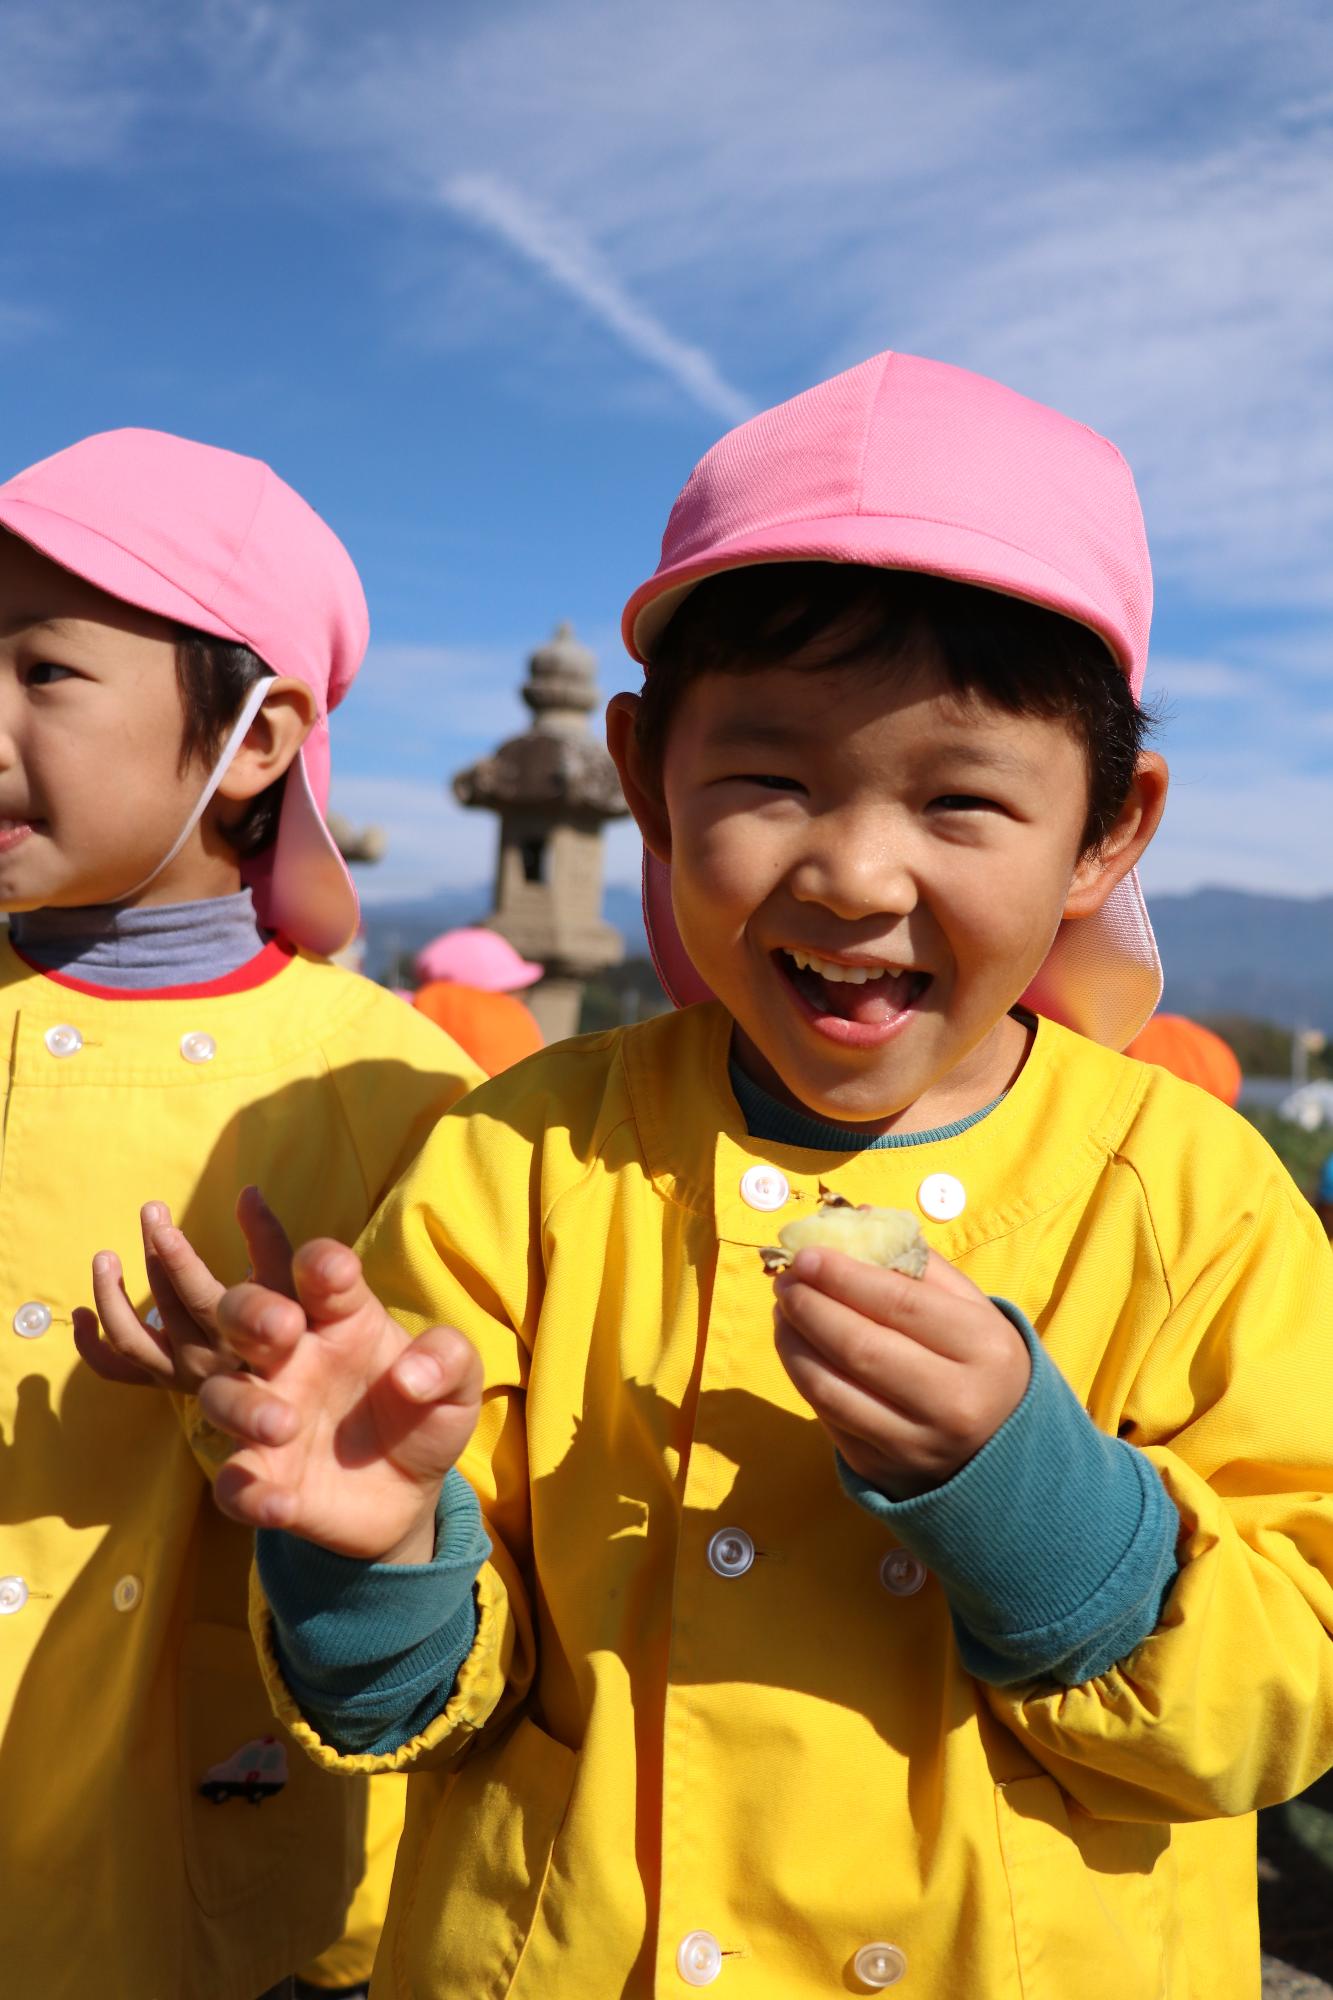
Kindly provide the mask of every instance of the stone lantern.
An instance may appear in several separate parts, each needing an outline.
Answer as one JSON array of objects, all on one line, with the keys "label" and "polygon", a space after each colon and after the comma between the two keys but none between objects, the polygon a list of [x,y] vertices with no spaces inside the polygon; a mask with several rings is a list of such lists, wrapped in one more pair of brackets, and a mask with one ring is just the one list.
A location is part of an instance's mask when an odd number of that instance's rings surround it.
[{"label": "stone lantern", "polygon": [[453,779],[454,794],[465,807],[481,807],[498,813],[500,825],[493,912],[483,921],[504,936],[522,955],[545,966],[545,978],[524,995],[549,1042],[576,1034],[584,982],[624,957],[623,939],[602,917],[603,825],[627,812],[611,756],[588,728],[588,714],[599,706],[595,657],[563,623],[549,642],[530,657],[528,678],[519,692],[534,716],[529,728]]}]

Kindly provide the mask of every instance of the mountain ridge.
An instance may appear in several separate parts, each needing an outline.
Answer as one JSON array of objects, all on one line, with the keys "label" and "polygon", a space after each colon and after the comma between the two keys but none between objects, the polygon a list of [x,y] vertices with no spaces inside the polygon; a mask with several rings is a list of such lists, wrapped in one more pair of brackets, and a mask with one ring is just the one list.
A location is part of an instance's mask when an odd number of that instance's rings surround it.
[{"label": "mountain ridge", "polygon": [[[1241,1014],[1289,1026],[1311,1026],[1333,1034],[1333,894],[1314,898],[1285,897],[1218,885],[1150,898],[1149,909],[1165,968],[1164,1010],[1190,1015]],[[479,885],[413,901],[369,905],[364,911],[368,973],[380,978],[398,953],[413,952],[442,929],[482,921],[490,906],[490,886]],[[627,958],[647,955],[638,890],[612,885],[603,899],[606,919],[625,936]]]}]

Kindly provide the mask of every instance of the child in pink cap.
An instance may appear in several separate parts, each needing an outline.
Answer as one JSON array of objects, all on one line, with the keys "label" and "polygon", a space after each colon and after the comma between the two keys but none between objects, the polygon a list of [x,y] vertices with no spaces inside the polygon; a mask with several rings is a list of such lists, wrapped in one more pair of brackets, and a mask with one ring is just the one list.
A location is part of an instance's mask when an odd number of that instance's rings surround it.
[{"label": "child in pink cap", "polygon": [[419,983],[411,998],[413,1006],[446,1031],[491,1077],[543,1047],[543,1037],[535,1017],[516,995],[542,978],[542,966],[523,959],[510,943],[493,930],[466,927],[445,932],[426,945],[417,955],[413,966]]},{"label": "child in pink cap", "polygon": [[[201,1419],[195,1393],[209,1371],[232,1365],[188,1316],[247,1269],[282,1276],[283,1230],[357,1233],[440,1114],[478,1077],[461,1050],[378,988],[325,962],[356,931],[356,895],[322,816],[329,784],[327,715],[357,672],[368,634],[364,596],[346,550],[301,498],[258,461],[156,432],[120,431],[89,438],[0,485],[0,906],[11,918],[0,948],[2,1194],[0,1424],[0,1788],[0,1956],[6,1992],[49,2000],[147,2000],[147,1996],[253,2000],[337,1939],[366,1866],[368,1788],[331,1782],[276,1735],[245,1628],[250,1539],[211,1506],[210,1484],[228,1444]],[[348,1987],[367,1976],[402,1809],[402,1786],[370,1787],[372,1869],[349,1936],[312,1976]],[[144,1194],[141,1250],[97,1255],[92,1284],[108,1339],[83,1305],[93,1253],[138,1239]],[[262,1180],[274,1209],[249,1193],[232,1223],[237,1188]]]},{"label": "child in pink cap", "polygon": [[[657,573],[631,598],[623,629],[647,683],[610,704],[609,742],[646,845],[646,917],[675,1014],[545,1052],[444,1120],[353,1252],[324,1240],[297,1252],[294,1298],[248,1283],[219,1308],[226,1341],[250,1372],[210,1378],[203,1407],[240,1446],[216,1484],[222,1508],[259,1529],[256,1631],[277,1712],[323,1770],[409,1769],[412,1799],[376,1995],[659,2000],[697,1986],[760,2000],[808,2000],[894,1988],[941,2000],[1173,2000],[1258,1995],[1253,1815],[1333,1762],[1333,1505],[1330,1500],[1333,1261],[1313,1215],[1254,1130],[1205,1094],[1117,1053],[1154,1007],[1161,977],[1134,870],[1163,809],[1166,769],[1142,740],[1151,572],[1130,472],[1104,439],[990,381],[908,355],[883,354],[740,427],[706,455],[673,509]],[[915,1217],[927,1245],[894,1270],[819,1242],[764,1256],[789,1223],[866,1227],[827,1196]],[[491,1552],[474,1576],[465,1557],[480,1511]]]}]

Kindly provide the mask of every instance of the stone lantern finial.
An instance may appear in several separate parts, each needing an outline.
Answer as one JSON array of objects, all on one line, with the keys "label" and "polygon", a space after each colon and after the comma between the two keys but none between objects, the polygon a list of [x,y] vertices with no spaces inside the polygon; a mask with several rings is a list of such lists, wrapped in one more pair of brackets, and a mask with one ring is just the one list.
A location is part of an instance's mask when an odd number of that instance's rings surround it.
[{"label": "stone lantern finial", "polygon": [[534,716],[528,729],[453,778],[454,794],[464,806],[490,809],[500,816],[500,835],[493,912],[484,920],[526,956],[545,966],[545,978],[526,996],[549,1041],[576,1033],[583,986],[588,977],[624,958],[623,939],[602,917],[602,843],[604,822],[627,812],[612,759],[588,726],[588,714],[599,706],[595,654],[578,642],[568,624],[560,624],[551,639],[530,656],[528,676],[519,692]]},{"label": "stone lantern finial", "polygon": [[528,679],[520,691],[525,704],[534,712],[536,728],[561,732],[586,727],[583,718],[597,706],[596,656],[576,639],[568,621],[559,622],[551,640],[530,655]]}]

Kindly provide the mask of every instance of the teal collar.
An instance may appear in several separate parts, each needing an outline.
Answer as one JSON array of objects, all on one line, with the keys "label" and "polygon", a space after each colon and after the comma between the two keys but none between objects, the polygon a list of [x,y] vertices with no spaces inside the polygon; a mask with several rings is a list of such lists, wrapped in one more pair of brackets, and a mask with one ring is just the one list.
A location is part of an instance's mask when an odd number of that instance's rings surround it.
[{"label": "teal collar", "polygon": [[957,1136],[985,1118],[1003,1099],[1003,1094],[979,1110],[954,1123],[929,1130],[868,1135],[863,1128],[828,1123],[779,1102],[760,1087],[739,1066],[733,1057],[729,1062],[729,1079],[750,1135],[764,1141],[829,1152],[900,1149],[934,1143]]}]

